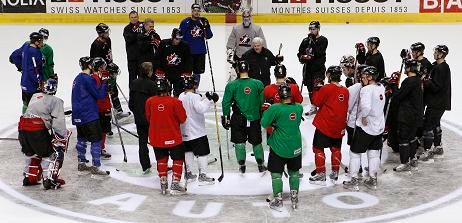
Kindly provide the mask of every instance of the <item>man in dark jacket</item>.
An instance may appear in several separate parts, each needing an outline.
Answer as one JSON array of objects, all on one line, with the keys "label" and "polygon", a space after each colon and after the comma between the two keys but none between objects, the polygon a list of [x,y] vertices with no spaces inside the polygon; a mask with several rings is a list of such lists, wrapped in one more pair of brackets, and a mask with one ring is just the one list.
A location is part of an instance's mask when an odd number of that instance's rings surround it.
[{"label": "man in dark jacket", "polygon": [[145,104],[147,99],[155,95],[155,83],[151,79],[153,72],[153,68],[152,63],[148,62],[143,62],[140,67],[139,77],[133,81],[130,85],[130,92],[129,109],[133,112],[139,138],[139,159],[144,173],[149,173],[151,166],[149,155],[149,151],[147,146],[148,142],[148,137],[149,125],[146,119],[145,110]]},{"label": "man in dark jacket", "polygon": [[278,55],[274,56],[272,52],[263,46],[264,40],[259,37],[255,37],[252,42],[252,49],[250,49],[242,55],[242,60],[245,60],[249,65],[249,77],[259,80],[266,86],[271,84],[270,76],[271,76],[270,70],[272,66],[274,66],[283,60],[283,56]]},{"label": "man in dark jacket", "polygon": [[151,62],[153,66],[153,70],[156,70],[159,66],[160,61],[156,58],[161,40],[160,36],[156,32],[154,28],[154,19],[148,18],[144,20],[143,30],[138,36],[138,43],[140,56],[139,57],[139,64],[146,62]]},{"label": "man in dark jacket", "polygon": [[142,30],[143,24],[139,22],[139,17],[137,11],[131,11],[129,14],[130,23],[124,27],[123,35],[125,40],[126,51],[127,55],[127,61],[129,77],[129,87],[131,82],[137,78],[139,67],[139,49],[137,41],[137,36]]}]

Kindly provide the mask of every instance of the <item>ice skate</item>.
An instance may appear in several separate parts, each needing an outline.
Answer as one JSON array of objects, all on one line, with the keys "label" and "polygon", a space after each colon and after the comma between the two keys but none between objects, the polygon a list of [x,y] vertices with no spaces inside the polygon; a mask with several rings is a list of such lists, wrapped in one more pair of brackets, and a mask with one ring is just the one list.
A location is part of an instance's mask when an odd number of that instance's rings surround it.
[{"label": "ice skate", "polygon": [[309,183],[312,184],[324,186],[326,185],[326,175],[323,171],[323,173],[317,173],[316,175],[309,178]]},{"label": "ice skate", "polygon": [[374,177],[370,177],[363,182],[366,187],[370,189],[375,190],[377,189],[377,178]]},{"label": "ice skate", "polygon": [[101,150],[101,160],[110,160],[112,156],[112,155],[105,150]]},{"label": "ice skate", "polygon": [[392,169],[397,172],[401,172],[410,171],[411,169],[411,167],[409,163],[405,163],[407,164],[401,164],[394,168]]},{"label": "ice skate", "polygon": [[294,210],[298,209],[298,190],[291,190],[290,193],[291,201],[292,209]]},{"label": "ice skate", "polygon": [[152,172],[151,168],[148,168],[142,172],[142,175],[148,175]]},{"label": "ice skate", "polygon": [[442,146],[440,144],[439,146],[435,146],[433,149],[434,158],[436,159],[440,159],[444,158],[444,151]]},{"label": "ice skate", "polygon": [[246,165],[241,165],[239,166],[239,170],[242,176],[243,175],[244,175],[246,171]]},{"label": "ice skate", "polygon": [[305,113],[306,116],[310,116],[316,114],[317,112],[317,107],[313,106],[312,105],[309,111]]},{"label": "ice skate", "polygon": [[186,194],[186,188],[184,188],[184,187],[180,185],[179,181],[173,181],[171,184],[170,190],[170,194],[173,195],[181,195]]},{"label": "ice skate", "polygon": [[433,161],[434,154],[432,150],[431,149],[429,150],[424,151],[422,155],[420,156],[420,160],[425,163],[427,163]]},{"label": "ice skate", "polygon": [[40,182],[34,183],[32,183],[30,182],[28,177],[24,177],[23,182],[23,186],[29,186],[38,185],[39,183]]},{"label": "ice skate", "polygon": [[83,162],[79,162],[78,165],[78,171],[90,171],[90,167],[86,165],[87,164]]},{"label": "ice skate", "polygon": [[61,187],[61,183],[59,181],[55,181],[51,179],[47,179],[43,181],[43,186],[45,190],[51,189],[55,189],[55,190]]},{"label": "ice skate", "polygon": [[339,175],[338,171],[332,171],[329,175],[329,177],[332,183],[335,185],[335,184],[338,179],[338,173]]},{"label": "ice skate", "polygon": [[162,195],[166,195],[167,193],[168,188],[168,184],[167,177],[163,176],[165,177],[161,177],[160,179],[160,183],[161,193]]},{"label": "ice skate", "polygon": [[359,187],[360,181],[358,178],[354,177],[352,177],[350,181],[344,181],[343,183],[343,187],[346,189],[354,191],[359,191]]},{"label": "ice skate", "polygon": [[269,204],[270,208],[277,211],[282,212],[283,204],[282,193],[277,193],[279,194],[276,194],[272,200],[271,200]]},{"label": "ice skate", "polygon": [[409,162],[412,171],[417,171],[418,169],[418,160],[417,158],[413,158],[410,162],[410,164]]},{"label": "ice skate", "polygon": [[190,171],[186,172],[185,177],[185,181],[186,179],[188,183],[190,183],[196,181],[197,177],[197,175],[192,173],[193,172]]},{"label": "ice skate", "polygon": [[106,176],[110,174],[110,172],[105,170],[101,170],[101,168],[96,166],[91,166],[90,169],[91,174],[95,175]]},{"label": "ice skate", "polygon": [[198,181],[200,185],[211,185],[215,184],[215,179],[206,175],[205,173],[203,173],[199,174],[199,176]]},{"label": "ice skate", "polygon": [[119,111],[118,113],[117,111],[116,117],[118,120],[128,117],[131,115],[131,112],[125,112]]}]

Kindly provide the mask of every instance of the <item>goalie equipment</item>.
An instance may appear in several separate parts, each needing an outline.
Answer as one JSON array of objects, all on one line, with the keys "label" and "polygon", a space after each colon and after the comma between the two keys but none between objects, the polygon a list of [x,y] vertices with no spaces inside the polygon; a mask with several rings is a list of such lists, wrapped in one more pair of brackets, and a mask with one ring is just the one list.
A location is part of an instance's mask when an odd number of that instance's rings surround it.
[{"label": "goalie equipment", "polygon": [[55,149],[60,148],[64,150],[65,151],[67,150],[68,146],[69,139],[72,134],[72,131],[67,130],[67,132],[66,136],[62,137],[57,134],[53,134],[52,144]]},{"label": "goalie equipment", "polygon": [[45,81],[43,86],[42,88],[42,92],[49,95],[53,95],[56,94],[58,85],[58,83],[57,79],[51,78],[49,78],[49,79]]},{"label": "goalie equipment", "polygon": [[417,42],[417,43],[412,44],[410,48],[412,52],[413,51],[420,52],[424,52],[425,48],[425,45],[422,43],[421,42]]},{"label": "goalie equipment", "polygon": [[230,48],[231,49],[227,49],[227,62],[231,64],[234,64],[235,63],[234,58],[235,52],[234,50]]},{"label": "goalie equipment", "polygon": [[109,26],[104,23],[99,23],[96,27],[96,31],[98,34],[102,34],[108,32],[109,32],[110,28],[109,30]]},{"label": "goalie equipment", "polygon": [[291,89],[289,85],[285,83],[284,83],[280,85],[279,84],[278,91],[278,92],[280,99],[287,99],[291,97]]},{"label": "goalie equipment", "polygon": [[42,159],[36,155],[34,155],[25,161],[29,161],[29,163],[25,170],[24,175],[23,186],[38,185],[42,178],[42,172],[41,163]]},{"label": "goalie equipment", "polygon": [[354,68],[355,66],[355,62],[356,62],[355,58],[351,55],[346,55],[342,56],[342,57],[340,61],[340,65],[341,67]]},{"label": "goalie equipment", "polygon": [[82,71],[83,70],[91,68],[89,67],[92,63],[92,58],[91,58],[87,56],[83,57],[82,56],[79,60],[79,65]]},{"label": "goalie equipment", "polygon": [[331,66],[327,69],[326,73],[326,77],[327,75],[329,81],[339,82],[341,81],[342,69],[340,66]]},{"label": "goalie equipment", "polygon": [[274,69],[274,74],[276,78],[285,78],[287,74],[287,72],[286,67],[282,64],[277,64]]},{"label": "goalie equipment", "polygon": [[98,71],[100,69],[98,68],[102,68],[105,69],[107,65],[104,59],[100,57],[95,57],[97,58],[94,58],[91,64],[92,67],[94,71]]},{"label": "goalie equipment", "polygon": [[244,27],[244,28],[248,28],[250,27],[252,23],[252,19],[251,10],[249,9],[244,9],[242,13],[242,23]]}]

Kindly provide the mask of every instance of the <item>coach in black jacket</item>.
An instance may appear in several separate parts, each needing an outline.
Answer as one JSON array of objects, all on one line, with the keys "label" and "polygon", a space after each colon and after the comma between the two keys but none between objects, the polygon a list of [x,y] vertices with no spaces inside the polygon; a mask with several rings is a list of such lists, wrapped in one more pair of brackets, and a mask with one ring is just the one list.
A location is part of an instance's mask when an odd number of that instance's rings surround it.
[{"label": "coach in black jacket", "polygon": [[133,11],[129,13],[130,22],[124,29],[123,34],[125,41],[126,50],[127,56],[127,61],[129,77],[129,84],[135,79],[136,79],[138,74],[139,68],[139,49],[137,41],[137,36],[142,30],[143,24],[139,22],[139,17],[137,11]]}]

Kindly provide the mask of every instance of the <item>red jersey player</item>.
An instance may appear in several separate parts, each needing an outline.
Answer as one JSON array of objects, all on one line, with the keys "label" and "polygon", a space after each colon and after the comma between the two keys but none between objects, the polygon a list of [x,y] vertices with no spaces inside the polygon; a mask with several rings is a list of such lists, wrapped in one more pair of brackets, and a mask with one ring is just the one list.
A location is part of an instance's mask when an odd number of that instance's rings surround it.
[{"label": "red jersey player", "polygon": [[170,192],[172,195],[185,193],[186,189],[179,184],[181,178],[184,158],[185,154],[180,125],[186,121],[187,115],[182,103],[179,99],[170,96],[171,86],[168,80],[164,78],[160,78],[155,81],[156,87],[156,96],[151,97],[147,100],[145,105],[146,113],[146,117],[149,123],[149,140],[154,149],[157,162],[157,170],[160,178],[161,192],[165,195],[168,187],[167,176],[168,169],[167,164],[169,156],[173,161],[173,174]]},{"label": "red jersey player", "polygon": [[313,184],[325,185],[326,177],[325,159],[324,148],[330,148],[332,154],[331,158],[332,172],[329,176],[332,181],[338,180],[338,176],[341,160],[341,147],[343,135],[345,134],[346,122],[348,107],[349,93],[347,88],[338,84],[341,80],[342,70],[340,66],[331,66],[326,70],[326,75],[328,78],[329,84],[325,85],[314,91],[312,103],[320,109],[312,122],[316,129],[313,139],[313,151],[315,155],[316,174],[308,179]]}]

